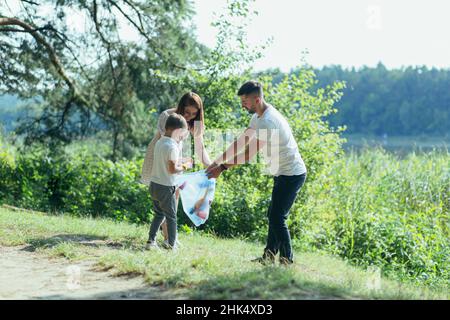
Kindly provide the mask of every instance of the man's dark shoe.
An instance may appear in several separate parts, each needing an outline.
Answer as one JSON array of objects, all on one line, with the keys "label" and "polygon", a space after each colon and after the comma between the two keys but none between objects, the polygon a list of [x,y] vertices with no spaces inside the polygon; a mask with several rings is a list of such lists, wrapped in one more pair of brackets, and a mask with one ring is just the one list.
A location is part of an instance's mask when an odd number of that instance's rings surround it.
[{"label": "man's dark shoe", "polygon": [[252,259],[251,262],[255,262],[260,263],[263,265],[270,265],[275,263],[275,261],[268,258],[262,257],[257,257],[259,258]]},{"label": "man's dark shoe", "polygon": [[263,255],[263,256],[252,260],[250,261],[260,263],[264,265],[274,264],[275,262],[275,255],[270,251],[266,251]]},{"label": "man's dark shoe", "polygon": [[292,265],[293,263],[293,261],[285,257],[280,257],[279,261],[280,263],[280,265],[287,266]]}]

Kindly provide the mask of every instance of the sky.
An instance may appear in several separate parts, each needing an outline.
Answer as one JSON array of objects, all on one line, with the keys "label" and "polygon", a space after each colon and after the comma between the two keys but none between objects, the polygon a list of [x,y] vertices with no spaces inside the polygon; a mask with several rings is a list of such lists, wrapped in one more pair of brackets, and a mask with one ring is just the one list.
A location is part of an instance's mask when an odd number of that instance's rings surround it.
[{"label": "sky", "polygon": [[[251,7],[259,13],[253,20],[248,29],[249,43],[254,44],[263,43],[268,37],[273,37],[273,43],[265,50],[265,57],[253,64],[255,69],[279,68],[283,71],[288,71],[301,63],[302,52],[307,51],[306,62],[315,67],[337,64],[347,67],[376,66],[379,61],[389,68],[398,68],[411,65],[444,68],[450,68],[450,0],[255,0]],[[213,12],[221,12],[227,0],[193,0],[196,13],[194,20],[199,41],[210,47],[214,47],[216,30],[210,25],[214,18]]]},{"label": "sky", "polygon": [[[258,11],[258,15],[253,18],[247,30],[250,45],[264,44],[268,38],[273,38],[272,43],[264,52],[264,57],[253,64],[254,70],[262,70],[270,68],[279,68],[285,72],[301,64],[302,52],[309,52],[304,58],[306,62],[315,67],[337,64],[347,67],[375,66],[381,61],[387,68],[399,68],[405,66],[423,66],[450,69],[450,0],[254,0],[250,9]],[[224,9],[228,0],[191,0],[196,13],[192,22],[196,27],[197,36],[199,41],[211,48],[215,46],[217,30],[210,25],[214,20],[214,12],[221,13]],[[79,15],[71,14],[67,17],[72,28],[82,31],[84,18]],[[137,39],[137,35],[133,35],[132,28],[124,24],[122,33],[124,39]],[[20,8],[18,0],[7,0],[8,6],[14,12]]]}]

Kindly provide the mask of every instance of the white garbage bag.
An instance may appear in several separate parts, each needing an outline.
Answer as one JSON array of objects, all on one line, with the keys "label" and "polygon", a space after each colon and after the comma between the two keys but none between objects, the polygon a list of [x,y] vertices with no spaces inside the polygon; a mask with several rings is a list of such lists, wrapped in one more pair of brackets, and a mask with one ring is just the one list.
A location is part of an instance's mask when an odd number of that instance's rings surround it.
[{"label": "white garbage bag", "polygon": [[216,179],[208,179],[205,170],[178,175],[176,179],[176,183],[180,190],[180,195],[184,212],[196,226],[198,226],[205,223],[209,216],[211,204],[214,198],[215,187]]}]

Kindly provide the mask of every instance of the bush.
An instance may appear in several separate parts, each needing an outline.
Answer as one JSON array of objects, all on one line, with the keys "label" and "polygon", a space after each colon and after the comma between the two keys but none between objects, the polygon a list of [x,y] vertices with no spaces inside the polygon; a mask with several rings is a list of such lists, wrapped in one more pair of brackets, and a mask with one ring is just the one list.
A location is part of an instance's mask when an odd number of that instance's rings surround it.
[{"label": "bush", "polygon": [[14,155],[11,148],[2,141],[0,136],[0,183],[0,203],[5,202],[13,202],[14,197],[13,194],[15,188],[16,180],[14,173],[16,166]]},{"label": "bush", "polygon": [[387,273],[393,273],[412,280],[432,284],[443,283],[448,285],[450,276],[450,263],[449,212],[450,198],[449,154],[432,153],[420,155],[410,154],[403,160],[381,150],[365,152],[361,155],[352,154],[339,160],[328,173],[323,173],[311,187],[308,200],[303,207],[302,226],[297,232],[300,241],[313,247],[320,248],[339,255],[357,264],[367,266],[372,265],[380,267]]},{"label": "bush", "polygon": [[133,222],[148,222],[151,215],[151,200],[145,187],[136,182],[140,174],[141,161],[136,162],[128,161],[119,161],[115,163],[98,156],[82,153],[77,155],[69,154],[64,152],[56,154],[43,149],[36,148],[31,152],[17,156],[14,162],[8,161],[8,157],[2,154],[0,160],[2,183],[0,190],[1,201],[26,208],[52,212],[65,212],[79,215],[100,216]]},{"label": "bush", "polygon": [[[449,283],[449,209],[450,204],[448,154],[409,155],[406,159],[399,159],[380,150],[351,155],[337,159],[313,180],[308,180],[307,185],[294,205],[288,222],[295,245],[307,249],[315,248],[339,255],[358,265],[381,267],[384,273],[429,284]],[[0,188],[0,202],[45,211],[67,212],[77,215],[101,216],[133,222],[147,223],[151,220],[152,208],[147,189],[137,182],[142,161],[120,161],[116,163],[88,154],[71,155],[62,154],[53,158],[42,150],[13,157],[6,149],[0,153],[0,174],[2,181]],[[224,173],[217,182],[216,193],[209,220],[202,228],[224,237],[240,236],[265,241],[267,230],[266,212],[269,206],[272,178],[261,174],[261,164],[248,164]],[[179,213],[179,223],[192,225],[184,214]]]}]

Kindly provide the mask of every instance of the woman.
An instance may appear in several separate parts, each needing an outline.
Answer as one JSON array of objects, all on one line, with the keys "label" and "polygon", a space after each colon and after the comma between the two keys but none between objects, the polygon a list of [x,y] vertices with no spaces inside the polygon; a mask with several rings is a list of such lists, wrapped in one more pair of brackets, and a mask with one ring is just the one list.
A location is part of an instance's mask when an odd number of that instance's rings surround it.
[{"label": "woman", "polygon": [[[150,185],[153,162],[154,149],[156,142],[165,134],[165,126],[167,118],[172,114],[175,113],[182,115],[185,119],[187,121],[189,130],[194,139],[194,151],[197,156],[202,162],[205,167],[208,167],[211,163],[209,156],[204,146],[203,138],[204,130],[204,116],[202,99],[196,93],[188,92],[182,96],[176,108],[169,109],[164,111],[160,114],[157,126],[157,132],[148,146],[142,169],[141,182],[142,183],[148,186]],[[163,222],[162,226],[162,230],[165,241],[168,239],[167,226],[166,222]],[[181,151],[183,148],[183,141],[181,141],[179,146]],[[179,197],[179,192],[177,189],[177,202]]]}]

